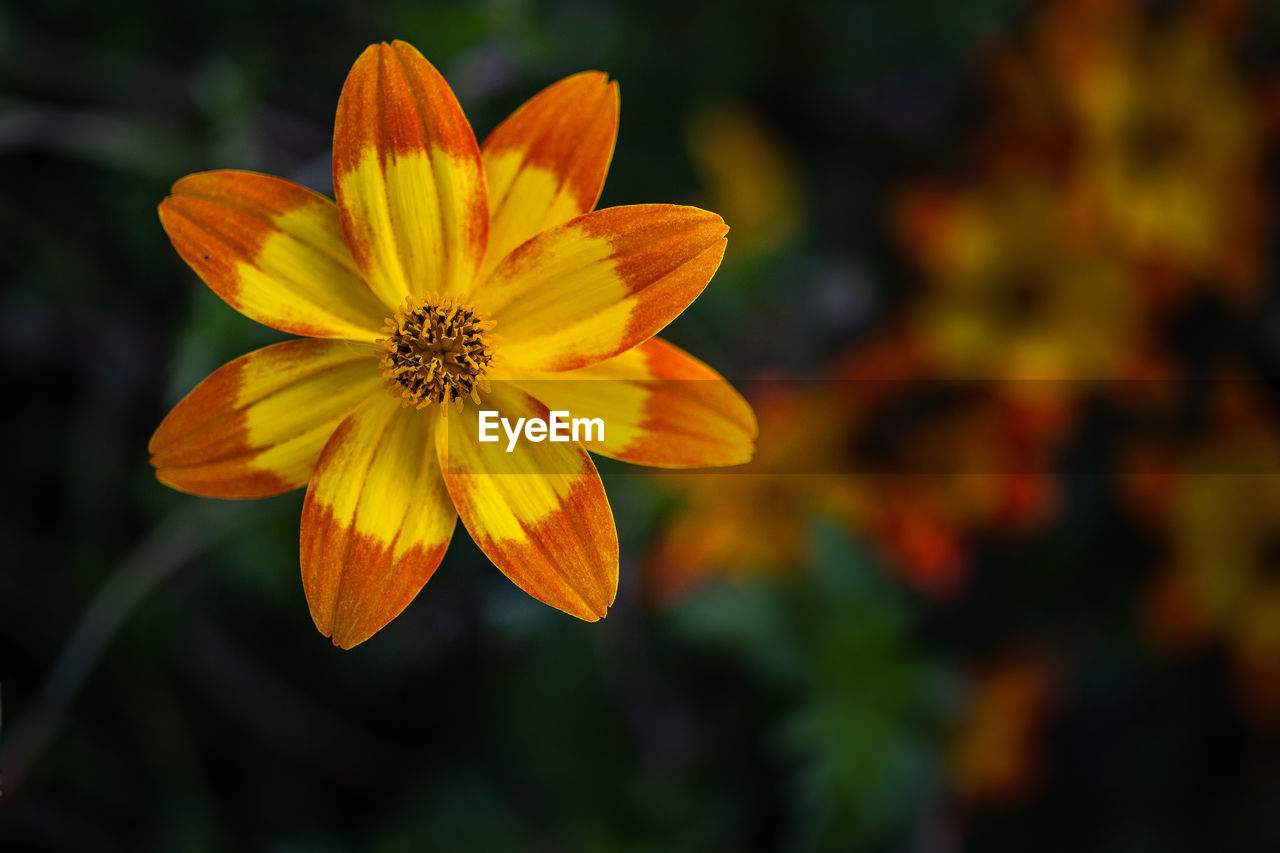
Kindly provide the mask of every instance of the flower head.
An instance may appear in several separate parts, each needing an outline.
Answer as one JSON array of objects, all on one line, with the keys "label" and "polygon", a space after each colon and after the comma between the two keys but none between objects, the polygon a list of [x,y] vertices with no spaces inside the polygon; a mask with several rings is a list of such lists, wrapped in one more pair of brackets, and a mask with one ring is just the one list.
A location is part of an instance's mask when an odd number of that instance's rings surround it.
[{"label": "flower head", "polygon": [[336,203],[289,181],[249,172],[208,172],[180,179],[160,207],[161,221],[182,258],[232,307],[267,326],[306,337],[262,348],[219,369],[181,401],[158,428],[149,447],[159,480],[182,491],[218,497],[259,497],[308,486],[302,517],[301,560],[305,592],[316,626],[343,648],[361,643],[400,613],[437,569],[459,517],[486,556],[531,596],[588,621],[602,617],[615,598],[618,575],[618,540],[601,480],[582,443],[522,443],[511,452],[478,443],[479,405],[512,419],[542,417],[555,408],[607,420],[609,428],[590,450],[626,461],[671,467],[739,464],[752,457],[755,415],[728,383],[692,356],[652,336],[695,299],[715,272],[725,249],[726,224],[708,211],[672,205],[641,205],[594,211],[612,153],[618,118],[618,87],[596,71],[568,77],[527,102],[480,146],[446,81],[411,45],[397,42],[372,46],[356,61],[337,107],[333,163]]},{"label": "flower head", "polygon": [[1156,13],[1152,4],[1090,0],[1052,0],[1037,8],[1024,47],[1010,50],[1005,58],[999,149],[1003,158],[1026,161],[1026,156],[1010,152],[1024,146],[1043,151],[1045,138],[1065,142],[1064,192],[1072,224],[1083,241],[1140,265],[1158,283],[1158,303],[1180,300],[1195,289],[1211,287],[1227,298],[1254,299],[1261,282],[1260,249],[1270,217],[1263,176],[1263,111],[1237,57],[1245,4],[1215,0],[1184,0]]},{"label": "flower head", "polygon": [[1272,728],[1280,724],[1280,632],[1280,470],[1280,446],[1270,425],[1262,432],[1236,431],[1229,435],[1211,437],[1183,460],[1187,470],[1173,471],[1166,524],[1170,565],[1152,578],[1145,600],[1148,632],[1157,646],[1171,652],[1194,648],[1214,639],[1227,651],[1240,701],[1254,719]]},{"label": "flower head", "polygon": [[931,358],[947,375],[973,379],[1051,380],[1110,378],[1124,374],[1133,360],[1139,323],[1129,269],[1111,257],[1082,249],[1065,226],[1061,201],[1052,186],[1033,179],[1019,179],[973,187],[912,187],[902,198],[899,215],[903,243],[915,257],[930,284],[913,317]]}]

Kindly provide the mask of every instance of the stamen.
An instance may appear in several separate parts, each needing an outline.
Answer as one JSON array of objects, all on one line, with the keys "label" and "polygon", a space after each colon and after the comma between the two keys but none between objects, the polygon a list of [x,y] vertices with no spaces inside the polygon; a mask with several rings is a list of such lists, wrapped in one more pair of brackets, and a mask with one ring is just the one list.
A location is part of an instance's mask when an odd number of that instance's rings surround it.
[{"label": "stamen", "polygon": [[452,296],[432,293],[417,299],[411,296],[392,318],[386,318],[384,330],[390,337],[377,340],[386,350],[380,364],[382,377],[386,378],[391,395],[400,397],[402,407],[415,406],[418,410],[438,402],[444,415],[452,402],[460,413],[467,398],[479,405],[481,391],[488,392],[490,385],[484,373],[494,364],[493,329],[495,323],[485,314]]}]

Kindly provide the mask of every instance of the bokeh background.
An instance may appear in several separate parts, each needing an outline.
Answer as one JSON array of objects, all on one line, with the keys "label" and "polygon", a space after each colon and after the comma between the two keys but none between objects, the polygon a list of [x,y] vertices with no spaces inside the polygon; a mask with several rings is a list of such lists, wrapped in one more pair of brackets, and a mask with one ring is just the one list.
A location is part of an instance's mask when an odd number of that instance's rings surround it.
[{"label": "bokeh background", "polygon": [[[0,583],[0,848],[74,850],[1280,850],[1280,301],[1277,288],[1276,145],[1280,122],[1280,6],[1261,0],[941,0],[729,3],[488,0],[479,3],[49,0],[0,6],[0,337],[5,391]],[[597,67],[622,81],[621,135],[602,203],[693,202],[721,213],[732,227],[727,259],[709,289],[665,334],[741,384],[761,417],[759,460],[744,471],[670,475],[605,466],[623,552],[622,589],[607,621],[588,626],[525,598],[458,532],[439,572],[400,619],[353,652],[338,652],[311,627],[297,573],[299,493],[244,504],[185,497],[154,482],[146,440],[170,405],[222,362],[281,337],[226,308],[181,262],[160,229],[154,205],[188,171],[241,167],[287,176],[328,194],[332,114],[347,69],[370,41],[411,41],[447,75],[481,137],[525,98],[570,72]]]}]

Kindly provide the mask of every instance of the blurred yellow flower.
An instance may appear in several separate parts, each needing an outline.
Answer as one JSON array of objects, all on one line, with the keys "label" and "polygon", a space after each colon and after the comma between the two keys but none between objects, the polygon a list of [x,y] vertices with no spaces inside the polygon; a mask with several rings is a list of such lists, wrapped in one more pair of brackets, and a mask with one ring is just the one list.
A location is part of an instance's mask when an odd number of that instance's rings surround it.
[{"label": "blurred yellow flower", "polygon": [[[1156,464],[1138,480],[1148,488],[1134,491],[1146,520],[1167,537],[1168,567],[1152,579],[1145,596],[1147,626],[1156,645],[1171,652],[1193,649],[1215,640],[1229,651],[1241,700],[1258,721],[1280,726],[1280,436],[1266,402],[1254,384],[1235,375],[1218,376],[1212,407],[1210,433],[1188,447],[1156,449],[1145,457]],[[1157,501],[1148,500],[1153,484],[1162,493]]]},{"label": "blurred yellow flower", "polygon": [[744,260],[784,247],[798,236],[803,225],[807,201],[800,169],[777,134],[744,105],[730,102],[708,103],[693,114],[688,124],[688,149],[702,186],[700,203],[719,212],[735,233],[730,259]]},{"label": "blurred yellow flower", "polygon": [[1166,637],[1177,631],[1176,639],[1217,637],[1232,653],[1244,700],[1256,714],[1280,725],[1280,694],[1255,689],[1254,678],[1264,673],[1280,679],[1280,443],[1272,434],[1205,447],[1190,460],[1194,470],[1177,478],[1169,529],[1172,567],[1170,575],[1159,580],[1153,590],[1157,629]]},{"label": "blurred yellow flower", "polygon": [[1061,104],[1077,149],[1067,190],[1072,220],[1079,234],[1106,250],[1117,252],[1150,270],[1166,289],[1209,285],[1229,295],[1251,295],[1260,282],[1260,245],[1267,221],[1267,204],[1263,192],[1261,120],[1258,101],[1234,61],[1231,50],[1232,25],[1240,17],[1219,0],[1183,2],[1173,14],[1159,18],[1147,15],[1141,3],[1059,0],[1046,6],[1034,29],[1028,72],[1048,81],[1046,96]]},{"label": "blurred yellow flower", "polygon": [[1060,197],[1049,183],[1024,176],[972,187],[912,186],[901,196],[897,216],[899,234],[908,252],[924,274],[923,291],[911,308],[916,331],[933,364],[948,378],[1019,380],[1081,380],[1119,378],[1131,368],[1142,338],[1134,282],[1125,266],[1109,257],[1088,251],[1072,235]]}]

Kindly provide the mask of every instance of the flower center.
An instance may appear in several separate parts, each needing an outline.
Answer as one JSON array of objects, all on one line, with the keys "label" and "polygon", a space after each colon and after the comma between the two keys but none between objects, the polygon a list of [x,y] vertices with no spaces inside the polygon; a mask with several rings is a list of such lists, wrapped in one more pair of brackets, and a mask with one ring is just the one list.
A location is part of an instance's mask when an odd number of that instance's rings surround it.
[{"label": "flower center", "polygon": [[490,331],[495,325],[488,315],[449,295],[428,294],[420,299],[409,297],[383,329],[390,337],[377,341],[386,349],[379,366],[392,395],[402,397],[402,407],[415,406],[420,409],[439,402],[443,414],[452,401],[460,412],[467,397],[479,404],[479,392],[490,390],[484,373],[493,364],[494,352]]}]

